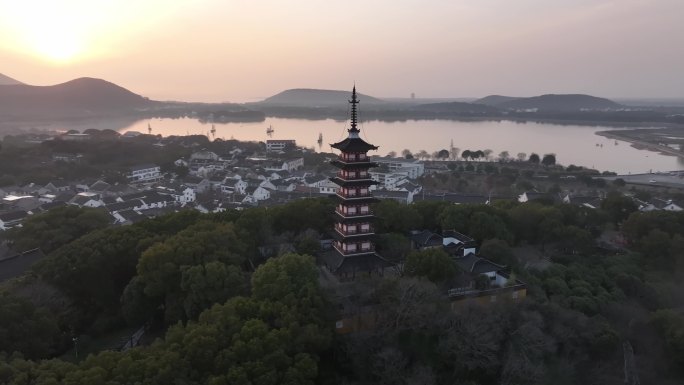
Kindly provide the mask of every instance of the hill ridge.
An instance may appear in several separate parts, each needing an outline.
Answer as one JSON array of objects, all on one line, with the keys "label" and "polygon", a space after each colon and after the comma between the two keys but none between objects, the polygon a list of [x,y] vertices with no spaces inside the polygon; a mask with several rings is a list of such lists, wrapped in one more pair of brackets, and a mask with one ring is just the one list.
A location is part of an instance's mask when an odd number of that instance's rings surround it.
[{"label": "hill ridge", "polygon": [[[324,105],[344,106],[350,95],[350,91],[338,90],[307,88],[292,88],[280,92],[257,103],[260,104],[285,105],[300,106],[308,106],[310,107]],[[383,103],[383,100],[364,94],[358,93],[357,95],[362,103]]]},{"label": "hill ridge", "polygon": [[25,84],[21,82],[8,76],[1,73],[0,74],[0,85],[22,85]]}]

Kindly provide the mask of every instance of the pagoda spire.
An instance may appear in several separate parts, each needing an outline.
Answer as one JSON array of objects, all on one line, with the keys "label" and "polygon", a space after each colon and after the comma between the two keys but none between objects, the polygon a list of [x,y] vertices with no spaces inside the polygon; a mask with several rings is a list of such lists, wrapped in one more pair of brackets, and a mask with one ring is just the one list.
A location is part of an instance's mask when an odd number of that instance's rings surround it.
[{"label": "pagoda spire", "polygon": [[357,98],[356,89],[354,84],[352,95],[352,99],[348,101],[351,105],[351,118],[350,129],[347,131],[351,134],[358,134],[359,132],[357,125],[357,105],[359,102]]}]

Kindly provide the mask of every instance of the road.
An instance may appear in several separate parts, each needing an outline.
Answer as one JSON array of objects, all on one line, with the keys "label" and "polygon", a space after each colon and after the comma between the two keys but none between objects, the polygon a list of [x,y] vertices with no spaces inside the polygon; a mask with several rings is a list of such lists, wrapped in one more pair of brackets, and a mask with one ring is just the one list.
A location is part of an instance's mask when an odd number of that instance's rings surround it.
[{"label": "road", "polygon": [[656,173],[642,174],[622,175],[606,177],[600,177],[603,179],[610,181],[620,178],[629,184],[645,185],[663,187],[684,188],[684,171],[675,171],[668,173]]}]

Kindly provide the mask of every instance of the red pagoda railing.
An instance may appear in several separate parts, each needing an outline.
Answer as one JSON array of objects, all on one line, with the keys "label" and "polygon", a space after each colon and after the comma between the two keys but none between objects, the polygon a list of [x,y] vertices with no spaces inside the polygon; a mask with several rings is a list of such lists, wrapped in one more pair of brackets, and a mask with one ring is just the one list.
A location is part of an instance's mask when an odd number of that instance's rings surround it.
[{"label": "red pagoda railing", "polygon": [[354,180],[371,179],[371,175],[369,173],[365,172],[361,172],[356,175],[358,173],[353,173],[341,171],[340,171],[338,172],[337,172],[336,176],[342,179],[349,180]]},{"label": "red pagoda railing", "polygon": [[374,211],[370,210],[369,210],[362,212],[359,210],[355,210],[357,211],[353,213],[347,212],[349,213],[345,213],[341,210],[336,208],[335,212],[340,215],[343,216],[347,217],[364,216],[372,215]]},{"label": "red pagoda railing", "polygon": [[339,159],[345,162],[353,162],[357,161],[358,162],[365,161],[369,161],[370,159],[367,155],[363,154],[354,154],[344,153],[340,155]]}]

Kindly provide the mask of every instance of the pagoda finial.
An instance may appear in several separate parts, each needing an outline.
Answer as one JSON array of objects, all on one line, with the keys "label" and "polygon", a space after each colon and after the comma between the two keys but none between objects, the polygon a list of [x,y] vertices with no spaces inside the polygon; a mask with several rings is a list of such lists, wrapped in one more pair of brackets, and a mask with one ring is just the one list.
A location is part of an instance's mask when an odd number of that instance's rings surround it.
[{"label": "pagoda finial", "polygon": [[350,129],[347,131],[350,133],[358,133],[359,131],[357,127],[357,106],[356,106],[359,102],[357,98],[355,84],[354,85],[352,93],[352,99],[348,101],[351,105],[351,120]]}]

